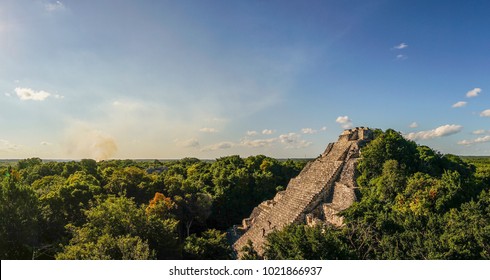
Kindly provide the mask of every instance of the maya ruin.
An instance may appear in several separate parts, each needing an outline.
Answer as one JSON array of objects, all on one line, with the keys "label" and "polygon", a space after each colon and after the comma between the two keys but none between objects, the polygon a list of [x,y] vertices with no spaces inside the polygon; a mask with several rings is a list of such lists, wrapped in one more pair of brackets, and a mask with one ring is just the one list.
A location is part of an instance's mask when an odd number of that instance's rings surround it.
[{"label": "maya ruin", "polygon": [[289,224],[300,224],[315,225],[321,223],[329,224],[340,227],[344,219],[336,214],[352,205],[356,200],[356,178],[355,174],[356,164],[360,155],[360,148],[372,139],[372,130],[360,126],[359,128],[345,130],[340,136],[337,142],[328,144],[326,150],[318,157],[307,164],[297,177],[291,179],[286,189],[276,194],[275,198],[263,202],[254,208],[249,218],[244,219],[239,229],[244,234],[232,245],[240,256],[240,250],[251,240],[254,248],[259,255],[263,254],[263,245],[268,234],[275,230],[280,230]]}]

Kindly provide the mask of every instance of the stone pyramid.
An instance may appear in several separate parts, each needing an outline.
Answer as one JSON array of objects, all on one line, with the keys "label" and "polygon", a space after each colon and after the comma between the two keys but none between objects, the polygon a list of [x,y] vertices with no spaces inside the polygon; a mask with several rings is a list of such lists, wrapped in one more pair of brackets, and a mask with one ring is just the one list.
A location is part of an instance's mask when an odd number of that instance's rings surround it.
[{"label": "stone pyramid", "polygon": [[344,219],[336,214],[352,205],[356,199],[355,190],[356,186],[355,177],[356,163],[360,154],[360,147],[372,138],[372,131],[361,126],[360,128],[345,130],[340,136],[337,142],[329,144],[324,152],[317,158],[307,164],[297,177],[291,179],[286,189],[276,194],[275,198],[263,202],[254,208],[249,218],[244,219],[240,230],[245,233],[233,244],[233,248],[240,254],[241,249],[251,240],[255,249],[260,256],[264,253],[263,246],[267,235],[274,230],[280,230],[289,224],[303,224],[314,225],[320,223],[326,223],[341,227]]}]

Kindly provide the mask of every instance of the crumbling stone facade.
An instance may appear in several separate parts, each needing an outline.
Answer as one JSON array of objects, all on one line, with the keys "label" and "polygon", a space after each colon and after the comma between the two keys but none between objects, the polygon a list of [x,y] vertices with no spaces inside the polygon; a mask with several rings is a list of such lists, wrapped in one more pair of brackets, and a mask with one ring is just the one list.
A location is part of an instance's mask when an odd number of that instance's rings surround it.
[{"label": "crumbling stone facade", "polygon": [[297,177],[291,179],[286,189],[280,192],[271,200],[265,201],[255,207],[249,218],[244,219],[240,230],[245,231],[233,246],[240,256],[240,251],[250,239],[259,255],[263,255],[263,245],[268,234],[275,230],[280,230],[290,224],[303,224],[314,225],[320,223],[326,223],[341,227],[343,223],[343,218],[337,214],[351,205],[356,199],[355,191],[356,187],[355,178],[356,163],[360,155],[360,147],[373,138],[371,130],[363,127],[343,131],[337,142],[329,144],[324,152],[317,158],[307,164]]}]

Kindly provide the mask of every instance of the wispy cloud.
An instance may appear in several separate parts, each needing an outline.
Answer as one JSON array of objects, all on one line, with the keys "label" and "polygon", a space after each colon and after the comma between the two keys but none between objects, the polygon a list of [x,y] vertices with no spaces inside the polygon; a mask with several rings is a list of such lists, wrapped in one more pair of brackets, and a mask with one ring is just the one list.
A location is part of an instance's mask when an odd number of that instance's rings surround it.
[{"label": "wispy cloud", "polygon": [[29,88],[15,88],[15,91],[18,97],[22,100],[31,100],[42,101],[51,96],[51,93],[42,90],[40,91],[35,91]]},{"label": "wispy cloud", "polygon": [[480,88],[475,88],[471,90],[466,93],[466,97],[470,98],[475,97],[477,97],[482,91],[482,89]]},{"label": "wispy cloud", "polygon": [[293,132],[289,132],[291,133],[282,134],[276,137],[267,138],[259,139],[252,139],[248,138],[241,139],[239,143],[229,142],[222,142],[212,145],[206,147],[201,150],[203,151],[210,151],[226,149],[234,147],[259,148],[267,147],[280,146],[287,149],[298,149],[305,148],[311,145],[313,143],[302,139],[301,134]]},{"label": "wispy cloud", "polygon": [[401,44],[400,42],[400,44],[393,47],[393,49],[397,49],[399,50],[403,49],[408,48],[408,45],[407,44],[402,42]]},{"label": "wispy cloud", "polygon": [[486,133],[486,130],[482,129],[478,129],[480,130],[476,130],[472,132],[472,134],[477,135],[481,135]]},{"label": "wispy cloud", "polygon": [[44,6],[46,11],[51,12],[60,11],[65,10],[66,7],[65,6],[61,1],[58,1],[54,2],[46,3]]},{"label": "wispy cloud", "polygon": [[413,122],[408,126],[411,128],[417,128],[418,127],[418,123],[417,122]]},{"label": "wispy cloud", "polygon": [[315,134],[319,131],[311,128],[302,128],[301,130],[303,134]]},{"label": "wispy cloud", "polygon": [[14,91],[19,99],[24,101],[26,100],[43,101],[49,97],[53,97],[57,99],[62,99],[65,97],[57,94],[54,94],[54,95],[44,90],[36,91],[30,88],[24,88],[16,87]]},{"label": "wispy cloud", "polygon": [[488,136],[479,137],[475,139],[469,140],[463,140],[458,142],[459,145],[470,145],[480,143],[490,142],[490,135],[486,135]]},{"label": "wispy cloud", "polygon": [[463,101],[459,101],[457,102],[451,106],[453,107],[451,108],[458,108],[463,107],[467,105],[467,102]]},{"label": "wispy cloud", "polygon": [[286,134],[283,134],[279,136],[279,141],[284,144],[286,144],[286,148],[296,148],[296,149],[300,148],[304,148],[309,146],[313,143],[302,139],[300,135],[296,133],[290,133]]},{"label": "wispy cloud", "polygon": [[211,133],[217,133],[218,131],[218,130],[214,128],[204,127],[205,128],[200,128],[199,130],[200,132]]},{"label": "wispy cloud", "polygon": [[[393,47],[392,50],[398,50],[400,51],[404,49],[408,48],[408,44],[407,44],[403,42]],[[396,55],[395,60],[401,61],[404,60],[405,60],[409,57],[406,55],[401,53]]]},{"label": "wispy cloud", "polygon": [[243,140],[239,143],[243,146],[258,148],[267,146],[271,146],[272,144],[277,143],[278,138],[270,138],[266,139],[257,139],[253,140],[247,139],[241,139]]},{"label": "wispy cloud", "polygon": [[322,131],[326,131],[328,127],[324,126],[322,127],[321,128],[317,130],[318,129],[308,128],[302,128],[301,131],[303,134],[315,134]]},{"label": "wispy cloud", "polygon": [[274,133],[275,131],[276,130],[268,129],[264,129],[262,132],[262,134],[266,135],[270,135]]},{"label": "wispy cloud", "polygon": [[212,151],[228,149],[229,149],[236,145],[232,142],[221,142],[216,144],[207,146],[202,149],[201,151]]},{"label": "wispy cloud", "polygon": [[247,131],[246,134],[248,136],[254,136],[258,134],[258,132],[256,131]]},{"label": "wispy cloud", "polygon": [[336,122],[340,124],[344,129],[348,129],[352,127],[352,120],[347,116],[339,116],[338,118],[337,116]]},{"label": "wispy cloud", "polygon": [[407,134],[405,138],[412,140],[425,140],[437,138],[452,135],[458,133],[464,128],[460,125],[456,125],[452,124],[452,125],[447,124],[436,128],[431,130],[415,132]]},{"label": "wispy cloud", "polygon": [[481,118],[482,117],[490,117],[490,109],[487,109],[483,111],[480,113]]},{"label": "wispy cloud", "polygon": [[399,54],[396,56],[396,60],[405,60],[409,57],[408,56],[403,54]]},{"label": "wispy cloud", "polygon": [[4,139],[0,139],[0,151],[8,151],[6,152],[16,151],[22,148],[20,147],[22,146],[15,144],[14,144],[9,141]]}]

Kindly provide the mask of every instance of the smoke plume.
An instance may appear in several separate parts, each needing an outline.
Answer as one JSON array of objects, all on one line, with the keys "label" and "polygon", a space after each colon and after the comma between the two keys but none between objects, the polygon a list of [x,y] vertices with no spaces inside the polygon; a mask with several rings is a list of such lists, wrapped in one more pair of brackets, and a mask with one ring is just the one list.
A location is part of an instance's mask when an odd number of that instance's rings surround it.
[{"label": "smoke plume", "polygon": [[116,142],[112,136],[99,130],[94,129],[85,124],[75,124],[67,130],[66,144],[67,153],[74,158],[90,158],[98,161],[111,158],[117,151],[117,146]]}]

